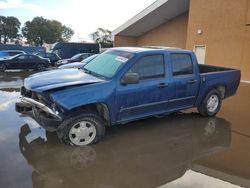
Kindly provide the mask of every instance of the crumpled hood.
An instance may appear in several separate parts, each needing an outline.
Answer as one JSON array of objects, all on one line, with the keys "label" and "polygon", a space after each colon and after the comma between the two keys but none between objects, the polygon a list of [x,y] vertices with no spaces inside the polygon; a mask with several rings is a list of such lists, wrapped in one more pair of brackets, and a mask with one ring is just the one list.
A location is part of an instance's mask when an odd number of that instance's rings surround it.
[{"label": "crumpled hood", "polygon": [[82,85],[96,83],[103,82],[104,80],[95,77],[91,75],[85,73],[81,70],[77,69],[59,69],[57,70],[47,71],[39,73],[34,74],[30,76],[24,80],[24,85],[26,89],[38,92],[42,92],[47,90],[54,89],[67,86],[78,85]]}]

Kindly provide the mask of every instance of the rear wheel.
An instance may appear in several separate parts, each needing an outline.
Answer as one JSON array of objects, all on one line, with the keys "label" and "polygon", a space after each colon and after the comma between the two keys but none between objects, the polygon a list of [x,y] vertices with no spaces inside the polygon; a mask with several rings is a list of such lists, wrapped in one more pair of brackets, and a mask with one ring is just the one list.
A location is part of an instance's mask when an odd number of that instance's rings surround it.
[{"label": "rear wheel", "polygon": [[45,69],[45,68],[44,64],[41,63],[37,65],[36,68],[37,71],[44,71]]},{"label": "rear wheel", "polygon": [[104,123],[100,117],[98,115],[90,113],[82,113],[84,114],[77,115],[65,120],[58,128],[57,133],[60,140],[65,143],[78,146],[82,146],[96,143],[97,142],[105,135],[105,128]]},{"label": "rear wheel", "polygon": [[5,72],[6,68],[5,64],[0,64],[0,72]]},{"label": "rear wheel", "polygon": [[212,116],[216,115],[219,111],[221,106],[221,100],[220,93],[216,90],[211,90],[206,96],[203,100],[201,104],[198,108],[199,113],[203,116]]}]

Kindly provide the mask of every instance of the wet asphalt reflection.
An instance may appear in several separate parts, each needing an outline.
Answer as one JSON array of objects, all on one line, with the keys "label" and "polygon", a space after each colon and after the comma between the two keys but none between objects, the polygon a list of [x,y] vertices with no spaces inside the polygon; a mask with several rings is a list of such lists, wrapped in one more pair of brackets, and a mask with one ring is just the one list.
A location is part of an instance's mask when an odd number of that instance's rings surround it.
[{"label": "wet asphalt reflection", "polygon": [[19,88],[23,83],[23,79],[33,72],[9,72],[0,74],[0,187],[36,187],[92,187],[96,188],[139,187],[214,187],[236,187],[241,186],[250,187],[250,116],[249,112],[250,100],[250,84],[241,84],[237,95],[224,101],[221,112],[215,118],[205,118],[200,116],[193,110],[174,114],[161,118],[151,118],[123,125],[108,128],[106,137],[97,144],[85,147],[74,147],[61,144],[58,140],[56,134],[47,132],[30,118],[20,116],[13,108],[20,95]]}]

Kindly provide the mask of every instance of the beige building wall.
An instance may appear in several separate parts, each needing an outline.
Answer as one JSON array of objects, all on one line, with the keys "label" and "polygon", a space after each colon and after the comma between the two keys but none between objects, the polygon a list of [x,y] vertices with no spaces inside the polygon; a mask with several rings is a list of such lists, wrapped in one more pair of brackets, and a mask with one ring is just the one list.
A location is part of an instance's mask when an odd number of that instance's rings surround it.
[{"label": "beige building wall", "polygon": [[165,46],[174,47],[185,48],[186,46],[187,29],[188,19],[188,13],[186,13],[182,15],[178,17],[177,17],[171,21],[169,21],[141,36],[137,38],[137,46]]},{"label": "beige building wall", "polygon": [[[193,50],[195,45],[202,45],[206,46],[205,63],[213,65],[229,67],[241,69],[242,75],[242,80],[250,80],[250,0],[190,0],[190,4],[189,13],[186,13],[154,29],[139,37],[135,38],[131,37],[115,36],[115,46],[169,46],[189,49]],[[198,34],[198,30],[202,30],[202,34]]]},{"label": "beige building wall", "polygon": [[186,47],[187,27],[188,17],[188,13],[186,13],[166,23],[165,23],[141,36],[136,38],[117,35],[115,37],[115,45],[116,47],[129,46],[164,46],[175,47],[184,48]]},{"label": "beige building wall", "polygon": [[137,39],[135,37],[131,37],[123,36],[116,35],[114,39],[114,46],[117,47],[123,47],[132,46],[136,46],[137,42]]},{"label": "beige building wall", "polygon": [[[187,49],[193,50],[195,45],[206,45],[206,50],[205,63],[214,65],[230,67],[235,68],[240,68],[242,71],[242,79],[250,80],[250,55],[249,51],[250,43],[250,36],[249,26],[245,25],[250,21],[250,16],[248,10],[248,0],[208,0],[190,0],[190,5],[188,27],[187,45],[186,46]],[[198,29],[200,29],[204,32],[200,35],[197,34]]]}]

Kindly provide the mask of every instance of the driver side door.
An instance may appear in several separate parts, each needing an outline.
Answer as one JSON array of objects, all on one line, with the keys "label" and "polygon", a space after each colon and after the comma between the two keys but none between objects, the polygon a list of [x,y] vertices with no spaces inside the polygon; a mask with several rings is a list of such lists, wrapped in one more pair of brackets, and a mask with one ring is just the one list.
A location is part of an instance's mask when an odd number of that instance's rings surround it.
[{"label": "driver side door", "polygon": [[25,63],[28,59],[28,56],[26,55],[20,55],[16,57],[11,61],[11,62],[9,66],[10,68],[17,69],[25,69]]},{"label": "driver side door", "polygon": [[172,85],[169,81],[169,77],[167,73],[167,67],[165,63],[165,58],[164,53],[156,53],[158,54],[147,55],[142,57],[131,67],[127,73],[137,73],[139,76],[139,83],[133,84],[125,84],[119,83],[117,89],[117,95],[116,97],[118,109],[117,121],[121,123],[157,114],[166,112],[168,110],[167,106],[169,98],[174,94],[174,90]]}]

